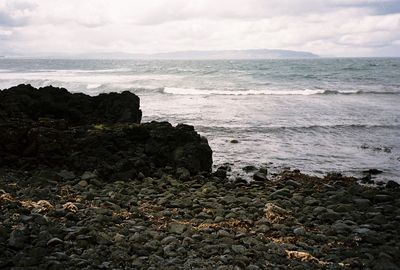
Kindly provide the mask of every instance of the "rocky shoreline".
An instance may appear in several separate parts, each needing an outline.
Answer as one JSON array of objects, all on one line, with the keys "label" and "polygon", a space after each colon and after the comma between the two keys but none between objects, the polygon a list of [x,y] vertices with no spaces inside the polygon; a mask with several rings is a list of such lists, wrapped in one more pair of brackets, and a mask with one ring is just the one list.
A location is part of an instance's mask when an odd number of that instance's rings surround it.
[{"label": "rocky shoreline", "polygon": [[[359,185],[359,179],[329,173],[323,178],[308,176],[294,169],[272,174],[265,168],[245,168],[255,170],[254,181],[248,183],[239,179],[229,182],[226,177],[228,166],[211,173],[212,153],[206,139],[197,134],[192,126],[182,125],[173,128],[169,123],[140,123],[139,99],[131,93],[107,95],[98,103],[99,98],[81,95],[74,97],[64,89],[54,88],[36,89],[23,85],[0,92],[0,269],[399,269],[400,253],[400,189],[396,183],[378,187]],[[92,110],[81,113],[80,108],[88,104]],[[137,100],[134,106],[124,100]],[[63,99],[55,101],[61,90]],[[109,106],[113,107],[105,113],[99,113]]]}]

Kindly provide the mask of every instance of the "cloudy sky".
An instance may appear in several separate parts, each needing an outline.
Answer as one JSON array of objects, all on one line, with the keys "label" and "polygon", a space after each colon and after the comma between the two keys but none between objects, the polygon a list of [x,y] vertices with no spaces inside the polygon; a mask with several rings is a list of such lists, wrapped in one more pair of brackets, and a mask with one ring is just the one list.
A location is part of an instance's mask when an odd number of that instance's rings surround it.
[{"label": "cloudy sky", "polygon": [[71,54],[93,52],[116,52],[147,53],[186,50],[246,49],[285,49],[309,51],[324,56],[400,56],[400,0],[147,0],[0,0],[0,54],[67,53]]}]

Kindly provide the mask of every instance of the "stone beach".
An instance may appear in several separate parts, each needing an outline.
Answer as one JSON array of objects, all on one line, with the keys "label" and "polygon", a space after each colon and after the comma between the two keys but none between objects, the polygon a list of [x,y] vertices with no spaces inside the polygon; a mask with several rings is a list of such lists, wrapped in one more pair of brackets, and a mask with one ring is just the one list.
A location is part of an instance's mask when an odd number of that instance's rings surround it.
[{"label": "stone beach", "polygon": [[[211,172],[212,154],[206,139],[197,134],[192,126],[153,122],[140,124],[141,114],[138,104],[133,110],[128,103],[118,103],[119,95],[110,96],[100,103],[115,108],[106,114],[84,112],[85,118],[68,118],[80,108],[79,98],[64,105],[73,113],[66,114],[43,107],[38,116],[33,109],[23,110],[36,100],[51,100],[50,96],[13,99],[8,91],[7,104],[0,102],[0,269],[7,269],[378,269],[400,269],[400,187],[393,181],[385,185],[364,185],[362,180],[332,172],[321,178],[303,174],[298,170],[286,170],[273,174],[266,168],[245,168],[255,180],[249,182],[239,179],[228,179],[229,165]],[[105,109],[93,98],[83,97],[94,108]],[[55,94],[62,90],[53,88]]]}]

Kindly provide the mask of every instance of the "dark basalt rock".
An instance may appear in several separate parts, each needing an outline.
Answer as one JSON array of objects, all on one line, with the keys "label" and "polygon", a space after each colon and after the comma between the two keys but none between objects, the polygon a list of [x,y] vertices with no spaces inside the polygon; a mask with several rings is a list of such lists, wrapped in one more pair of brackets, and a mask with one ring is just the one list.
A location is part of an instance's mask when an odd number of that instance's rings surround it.
[{"label": "dark basalt rock", "polygon": [[212,163],[212,152],[206,139],[197,134],[192,126],[184,125],[173,126],[166,122],[154,122],[142,124],[124,125],[114,125],[100,128],[79,126],[81,127],[68,128],[63,120],[48,120],[35,122],[29,121],[21,121],[9,122],[0,124],[0,167],[4,166],[22,169],[34,169],[39,166],[64,169],[80,172],[97,170],[104,177],[110,177],[114,174],[119,174],[129,171],[128,178],[135,177],[139,171],[149,173],[157,168],[162,168],[166,166],[181,167],[187,168],[190,172],[195,174],[202,171],[210,171]]},{"label": "dark basalt rock", "polygon": [[374,169],[371,169],[363,171],[363,173],[374,175],[381,174],[383,173],[383,171],[378,169],[372,168]]},{"label": "dark basalt rock", "polygon": [[87,171],[97,171],[100,177],[107,179],[111,178],[124,179],[135,178],[139,172],[149,175],[158,168],[163,168],[167,166],[187,168],[193,175],[203,171],[211,172],[212,160],[212,152],[206,139],[197,134],[192,126],[184,125],[173,126],[166,122],[154,122],[142,124],[101,126],[101,128],[94,126],[82,126],[70,128],[63,120],[43,120],[35,122],[25,120],[11,121],[0,124],[0,167],[28,170],[36,170],[41,167],[59,170],[64,169],[80,173]]},{"label": "dark basalt rock", "polygon": [[49,86],[37,89],[29,85],[22,84],[11,88],[0,91],[0,121],[6,121],[13,118],[37,121],[41,118],[63,119],[68,123],[72,125],[80,125],[96,123],[140,123],[142,115],[140,108],[140,98],[134,94],[127,91],[120,93],[101,94],[93,97],[79,93],[72,94],[65,89]]},{"label": "dark basalt rock", "polygon": [[86,171],[96,171],[99,176],[105,179],[119,179],[123,180],[135,178],[139,174],[151,175],[167,166],[174,168],[187,168],[192,175],[204,171],[210,173],[212,162],[212,152],[206,139],[202,137],[195,131],[193,126],[180,124],[174,127],[169,122],[155,122],[140,124],[141,114],[139,107],[139,98],[130,92],[103,94],[93,97],[82,94],[71,94],[64,88],[47,87],[36,89],[29,85],[20,85],[0,92],[0,167],[28,170],[36,170],[40,168],[49,168],[59,170],[67,170],[77,173],[82,173]]}]

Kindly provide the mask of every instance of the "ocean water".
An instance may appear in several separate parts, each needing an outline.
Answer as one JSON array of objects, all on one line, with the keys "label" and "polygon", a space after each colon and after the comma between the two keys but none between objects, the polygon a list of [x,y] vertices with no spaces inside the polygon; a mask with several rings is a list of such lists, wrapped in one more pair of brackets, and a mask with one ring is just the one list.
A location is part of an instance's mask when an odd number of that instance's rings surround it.
[{"label": "ocean water", "polygon": [[[247,165],[268,165],[273,171],[286,167],[297,168],[307,173],[318,175],[333,171],[361,177],[363,171],[374,167],[385,172],[376,178],[383,181],[394,180],[400,183],[400,59],[392,58],[329,59],[226,61],[148,61],[126,60],[62,60],[0,59],[0,90],[22,83],[29,83],[36,87],[50,85],[64,87],[73,92],[82,92],[92,95],[107,92],[128,90],[140,96],[144,121],[156,120],[191,124],[203,135],[207,137],[212,148],[215,167],[224,163],[233,163],[233,174],[245,175],[241,168]],[[239,140],[236,145],[230,140]]]}]

